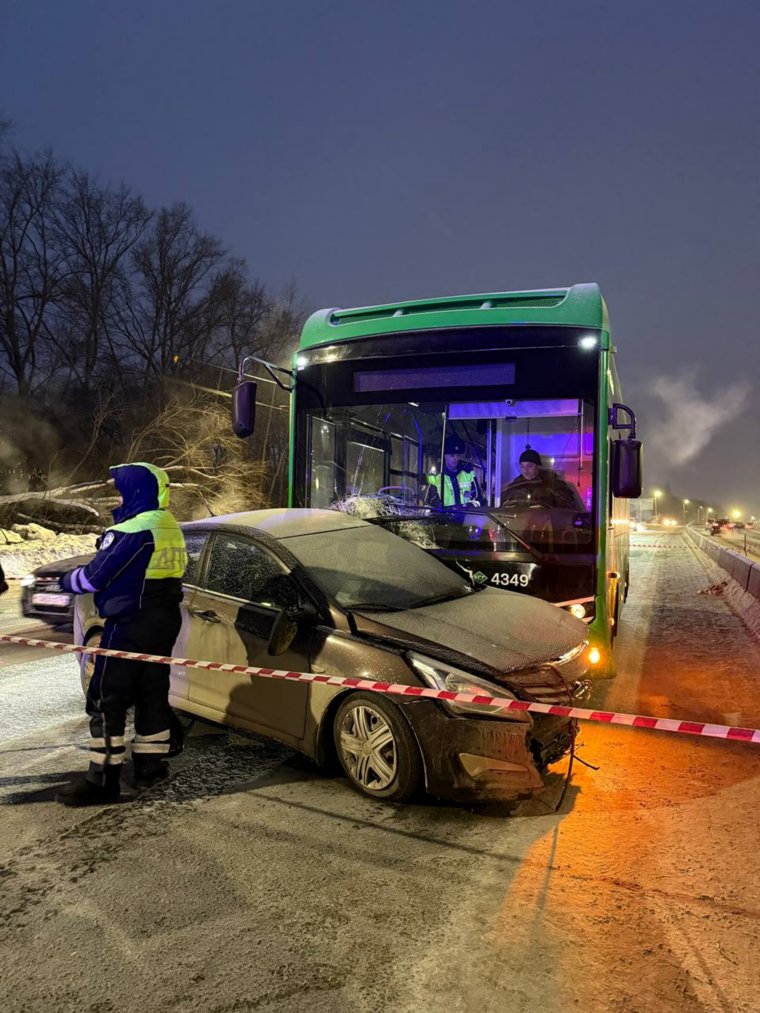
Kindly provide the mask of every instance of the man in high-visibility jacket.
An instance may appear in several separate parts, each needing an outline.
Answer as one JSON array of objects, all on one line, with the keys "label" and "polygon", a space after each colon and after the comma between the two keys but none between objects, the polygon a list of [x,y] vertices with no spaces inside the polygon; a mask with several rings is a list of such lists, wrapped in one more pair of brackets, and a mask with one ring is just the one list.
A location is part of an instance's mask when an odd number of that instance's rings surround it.
[{"label": "man in high-visibility jacket", "polygon": [[[62,578],[64,588],[74,593],[93,593],[96,606],[105,623],[101,644],[105,648],[170,656],[181,625],[182,578],[188,561],[183,533],[169,509],[169,483],[166,471],[150,464],[136,463],[115,466],[109,470],[123,502],[113,511],[115,524],[102,535],[96,555],[89,563],[71,571]],[[169,666],[97,655],[85,707],[90,718],[90,764],[86,777],[57,793],[57,800],[72,807],[115,802],[120,798],[120,782],[125,752],[125,727],[127,710],[134,705],[135,738],[133,745],[134,784],[149,785],[168,776],[167,754],[170,750]]]},{"label": "man in high-visibility jacket", "polygon": [[444,445],[444,467],[442,473],[428,474],[427,502],[431,507],[438,508],[480,506],[481,496],[474,470],[469,462],[461,461],[465,450],[465,445],[458,437],[451,435],[446,438]]}]

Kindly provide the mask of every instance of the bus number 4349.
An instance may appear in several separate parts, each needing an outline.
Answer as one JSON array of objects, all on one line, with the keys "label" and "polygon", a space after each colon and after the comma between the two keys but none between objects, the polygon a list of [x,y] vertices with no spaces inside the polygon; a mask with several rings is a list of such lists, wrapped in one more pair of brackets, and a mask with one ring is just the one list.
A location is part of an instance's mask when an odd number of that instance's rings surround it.
[{"label": "bus number 4349", "polygon": [[497,572],[492,575],[489,583],[502,587],[516,586],[527,587],[529,583],[530,579],[529,575],[524,573],[517,573]]}]

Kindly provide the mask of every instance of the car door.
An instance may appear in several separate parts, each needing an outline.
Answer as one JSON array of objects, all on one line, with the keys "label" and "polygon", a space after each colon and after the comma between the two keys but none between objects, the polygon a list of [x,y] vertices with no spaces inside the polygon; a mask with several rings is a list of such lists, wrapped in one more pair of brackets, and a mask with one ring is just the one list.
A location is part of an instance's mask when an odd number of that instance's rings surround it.
[{"label": "car door", "polygon": [[[298,587],[279,559],[252,539],[236,533],[216,532],[208,549],[209,557],[188,609],[191,648],[194,657],[229,664],[303,671],[308,671],[312,631],[307,624],[300,624],[294,641],[284,653],[275,657],[268,654],[267,647],[274,623],[283,608],[299,604]],[[230,724],[243,722],[274,733],[292,743],[303,739],[309,695],[309,684],[261,678],[221,671],[194,669],[190,673],[189,697],[191,701],[218,712],[218,719]]]},{"label": "car door", "polygon": [[[183,596],[181,604],[182,625],[173,649],[173,656],[178,657],[191,657],[190,649],[192,632],[191,625],[191,609],[199,578],[202,571],[203,555],[210,536],[208,531],[186,531],[185,542],[188,555],[188,562],[182,583],[183,587]],[[176,706],[181,707],[181,702],[189,697],[190,670],[180,666],[172,665],[170,676],[170,693]]]}]

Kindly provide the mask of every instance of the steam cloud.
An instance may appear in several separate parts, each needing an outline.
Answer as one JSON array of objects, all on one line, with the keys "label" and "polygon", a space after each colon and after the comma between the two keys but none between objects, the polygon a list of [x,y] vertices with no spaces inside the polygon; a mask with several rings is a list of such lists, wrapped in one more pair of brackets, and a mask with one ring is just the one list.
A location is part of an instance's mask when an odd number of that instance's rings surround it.
[{"label": "steam cloud", "polygon": [[750,384],[746,382],[736,382],[715,392],[711,397],[706,397],[698,391],[694,374],[674,377],[661,376],[652,384],[651,393],[662,405],[663,418],[658,428],[658,444],[674,464],[681,465],[688,463],[710,442],[720,427],[738,416],[747,405],[750,393]]}]

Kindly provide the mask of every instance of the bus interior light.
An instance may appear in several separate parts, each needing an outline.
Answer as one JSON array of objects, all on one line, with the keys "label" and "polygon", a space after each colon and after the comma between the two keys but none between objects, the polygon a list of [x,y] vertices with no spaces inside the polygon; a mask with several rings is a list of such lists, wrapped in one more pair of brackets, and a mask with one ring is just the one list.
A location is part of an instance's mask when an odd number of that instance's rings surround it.
[{"label": "bus interior light", "polygon": [[597,337],[593,335],[586,335],[579,338],[578,344],[580,348],[586,350],[595,348],[598,343]]}]

